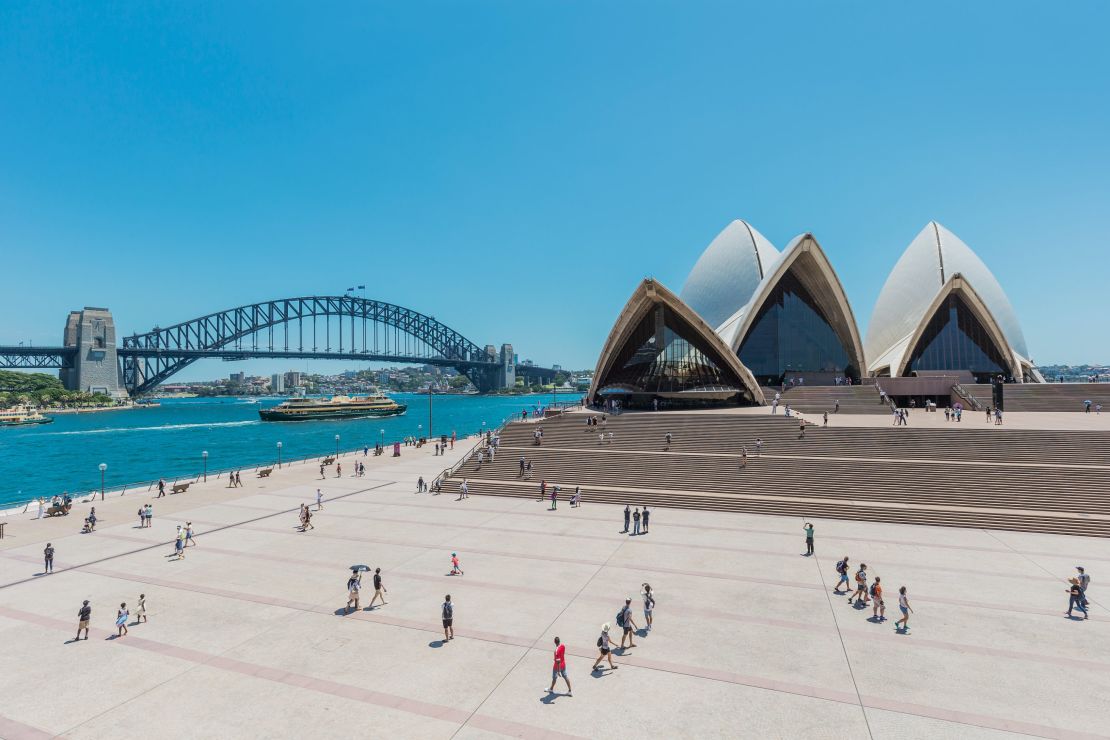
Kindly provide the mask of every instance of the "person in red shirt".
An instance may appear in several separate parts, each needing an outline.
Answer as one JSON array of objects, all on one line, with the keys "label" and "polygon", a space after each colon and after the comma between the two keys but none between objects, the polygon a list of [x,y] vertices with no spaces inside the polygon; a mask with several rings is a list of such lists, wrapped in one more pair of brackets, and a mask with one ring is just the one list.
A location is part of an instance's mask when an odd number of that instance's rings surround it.
[{"label": "person in red shirt", "polygon": [[565,646],[560,643],[560,638],[556,636],[554,639],[555,646],[554,655],[554,662],[552,672],[552,680],[548,692],[553,694],[556,681],[559,676],[566,682],[567,688],[567,697],[572,696],[571,684],[566,672]]}]

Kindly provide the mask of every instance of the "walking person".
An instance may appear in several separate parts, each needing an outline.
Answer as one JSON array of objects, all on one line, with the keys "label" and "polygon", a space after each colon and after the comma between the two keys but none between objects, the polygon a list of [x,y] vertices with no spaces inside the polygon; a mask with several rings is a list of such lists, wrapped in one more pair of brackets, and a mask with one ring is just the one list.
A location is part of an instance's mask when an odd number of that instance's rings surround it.
[{"label": "walking person", "polygon": [[141,593],[137,603],[136,614],[136,624],[148,622],[145,598],[145,594]]},{"label": "walking person", "polygon": [[637,647],[633,641],[634,630],[638,628],[632,616],[631,603],[631,599],[627,597],[624,606],[617,615],[617,625],[621,627],[623,631],[620,646],[622,650],[625,648],[624,642],[627,637],[629,643],[628,648]]},{"label": "walking person", "polygon": [[89,600],[84,600],[83,604],[78,613],[79,623],[77,634],[74,641],[81,639],[81,631],[85,630],[85,635],[84,639],[88,640],[89,624],[92,612]]},{"label": "walking person", "polygon": [[571,505],[574,509],[580,507],[581,503],[581,491],[580,486],[576,486],[575,491],[571,499]]},{"label": "walking person", "polygon": [[174,551],[175,559],[179,560],[184,558],[184,545],[185,541],[183,529],[181,525],[177,525],[177,533],[175,536],[174,544],[175,552]]},{"label": "walking person", "polygon": [[601,633],[597,641],[597,646],[599,649],[599,655],[592,667],[591,671],[596,672],[599,668],[600,663],[604,660],[608,661],[611,670],[616,670],[618,667],[613,664],[611,643],[609,634],[610,628],[610,624],[606,623],[601,626]]},{"label": "walking person", "polygon": [[322,508],[323,495],[321,489],[317,487],[316,494],[316,498],[317,512],[321,511],[323,507]]},{"label": "walking person", "polygon": [[551,685],[548,689],[548,694],[553,693],[557,678],[561,675],[567,686],[567,697],[572,696],[572,690],[570,682],[566,672],[565,646],[561,644],[560,639],[557,635],[554,639],[555,648],[554,653],[554,664],[553,664]]},{"label": "walking person", "polygon": [[868,594],[867,581],[866,563],[861,563],[855,575],[856,589],[855,593],[850,597],[848,602],[851,606],[854,600],[858,603],[868,604],[871,600]]},{"label": "walking person", "polygon": [[121,603],[120,606],[115,623],[118,629],[117,637],[122,637],[128,633],[127,625],[127,621],[130,615],[125,603]]},{"label": "walking person", "polygon": [[459,495],[456,501],[462,500],[468,498],[468,483],[465,477],[463,481],[459,487]]},{"label": "walking person", "polygon": [[320,464],[320,471],[319,469],[321,479],[325,479],[325,468],[324,464]]},{"label": "walking person", "polygon": [[1090,580],[1090,576],[1085,572],[1085,568],[1081,566],[1077,566],[1076,569],[1078,573],[1077,578],[1078,581],[1083,593],[1083,605],[1088,606],[1089,602],[1086,596],[1089,586]]},{"label": "walking person", "polygon": [[144,506],[140,505],[137,514],[140,520],[140,528],[146,528],[145,515],[146,510]]},{"label": "walking person", "polygon": [[158,493],[157,498],[164,497],[165,495],[165,479],[160,478],[158,482]]},{"label": "walking person", "polygon": [[652,630],[653,618],[653,611],[655,604],[654,594],[650,585],[646,582],[642,584],[641,595],[643,599],[643,605],[645,620],[645,629],[650,632]]},{"label": "walking person", "polygon": [[152,526],[153,513],[153,509],[152,505],[148,503],[144,506],[145,512],[145,524],[148,529]]},{"label": "walking person", "polygon": [[1077,609],[1084,613],[1084,619],[1089,619],[1088,609],[1085,603],[1083,590],[1078,579],[1074,577],[1069,579],[1070,587],[1066,590],[1069,594],[1069,605],[1066,614],[1071,619],[1073,609]]},{"label": "walking person", "polygon": [[885,604],[882,594],[881,578],[876,576],[870,588],[870,594],[872,598],[873,608],[873,621],[881,622],[885,621]]},{"label": "walking person", "polygon": [[762,438],[758,438],[755,440],[756,456],[761,458],[761,454],[763,443]]},{"label": "walking person", "polygon": [[349,598],[346,607],[345,614],[349,613],[352,608],[357,611],[360,605],[361,574],[353,571],[348,580],[347,585]]},{"label": "walking person", "polygon": [[550,497],[551,505],[549,509],[553,511],[557,509],[557,498],[559,487],[557,486],[552,486]]},{"label": "walking person", "polygon": [[904,632],[908,630],[908,624],[909,614],[913,612],[908,600],[906,586],[899,587],[899,606],[902,616],[895,624],[895,630],[899,631],[898,624],[902,622],[903,626],[900,630]]},{"label": "walking person", "polygon": [[374,593],[372,600],[368,606],[368,609],[373,608],[375,601],[380,598],[383,606],[387,604],[384,597],[387,590],[384,586],[380,572],[381,571],[380,567],[375,569],[375,572],[373,577]]},{"label": "walking person", "polygon": [[808,521],[804,526],[806,550],[807,548],[806,556],[813,556],[815,552],[814,549],[814,525]]},{"label": "walking person", "polygon": [[650,513],[648,507],[644,506],[642,512],[643,534],[647,535],[649,526],[649,517]]},{"label": "walking person", "polygon": [[741,464],[740,466],[741,470],[745,470],[747,466],[747,450],[746,446],[742,446],[741,453]]},{"label": "walking person", "polygon": [[191,522],[187,522],[185,530],[186,538],[185,546],[190,546],[188,545],[196,546],[196,541],[194,535],[194,530]]},{"label": "walking person", "polygon": [[849,580],[848,576],[849,568],[849,560],[846,554],[841,560],[837,562],[835,568],[838,575],[838,580],[833,590],[833,593],[840,593],[840,585],[843,584],[845,588],[845,592],[850,592]]},{"label": "walking person", "polygon": [[311,522],[312,514],[308,506],[304,506],[302,513],[302,521],[301,532],[305,532],[309,529],[314,529],[314,526]]},{"label": "walking person", "polygon": [[459,565],[459,559],[456,552],[452,552],[451,557],[451,563],[452,567],[449,575],[464,575],[464,574]]},{"label": "walking person", "polygon": [[633,513],[633,529],[632,536],[636,536],[640,534],[640,525],[641,515],[638,506]]},{"label": "walking person", "polygon": [[450,594],[446,594],[444,602],[441,607],[441,615],[445,638],[444,642],[453,639],[453,606]]}]

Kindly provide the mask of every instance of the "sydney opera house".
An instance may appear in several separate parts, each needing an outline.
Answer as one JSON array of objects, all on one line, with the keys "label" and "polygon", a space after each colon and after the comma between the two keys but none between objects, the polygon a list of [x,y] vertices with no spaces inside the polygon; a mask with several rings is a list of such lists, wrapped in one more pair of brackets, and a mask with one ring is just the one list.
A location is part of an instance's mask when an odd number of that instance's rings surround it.
[{"label": "sydney opera house", "polygon": [[936,222],[931,222],[912,240],[889,275],[879,295],[865,335],[862,339],[848,298],[826,253],[811,233],[797,236],[781,252],[746,221],[733,221],[708,246],[694,265],[678,295],[650,277],[639,285],[616,320],[599,357],[590,392],[591,400],[620,399],[627,408],[664,402],[669,406],[766,403],[765,390],[791,383],[818,385],[873,383],[882,378],[950,379],[952,383],[1045,382],[1032,364],[1017,317],[1000,284],[980,258],[955,235]]}]

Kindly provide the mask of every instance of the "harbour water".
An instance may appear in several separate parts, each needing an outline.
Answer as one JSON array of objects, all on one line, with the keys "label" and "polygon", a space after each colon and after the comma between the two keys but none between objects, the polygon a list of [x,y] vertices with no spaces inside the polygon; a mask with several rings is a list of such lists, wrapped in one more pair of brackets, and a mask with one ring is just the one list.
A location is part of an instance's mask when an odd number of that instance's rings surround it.
[{"label": "harbour water", "polygon": [[[390,418],[295,422],[261,422],[258,407],[278,404],[281,399],[262,399],[260,403],[234,398],[165,399],[158,407],[55,416],[51,424],[0,429],[0,508],[41,496],[49,497],[63,491],[84,493],[101,488],[99,464],[106,463],[105,486],[111,489],[154,479],[196,476],[204,469],[203,451],[208,451],[207,467],[210,471],[277,462],[277,442],[282,442],[281,457],[288,462],[335,452],[337,434],[340,448],[346,450],[428,434],[428,395],[395,393],[389,395],[409,408],[404,415]],[[432,430],[435,435],[456,433],[460,436],[500,425],[504,419],[552,402],[551,394],[523,396],[479,396],[445,395],[432,397]],[[579,394],[558,394],[558,402],[576,401]]]}]

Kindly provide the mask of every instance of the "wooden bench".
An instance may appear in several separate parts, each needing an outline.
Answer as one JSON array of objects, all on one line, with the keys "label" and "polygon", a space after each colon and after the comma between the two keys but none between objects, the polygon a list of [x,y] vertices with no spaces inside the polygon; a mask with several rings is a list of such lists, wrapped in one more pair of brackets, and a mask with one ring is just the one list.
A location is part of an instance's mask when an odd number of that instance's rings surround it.
[{"label": "wooden bench", "polygon": [[321,464],[326,466],[329,465],[333,464],[335,462],[335,458],[333,457],[327,457],[322,460]]},{"label": "wooden bench", "polygon": [[257,477],[262,478],[269,477],[272,472],[273,468],[268,468],[264,469],[260,469],[257,473]]},{"label": "wooden bench", "polygon": [[62,506],[52,506],[48,508],[46,512],[46,516],[50,517],[60,515],[65,515],[69,513],[70,506],[60,505]]},{"label": "wooden bench", "polygon": [[187,483],[177,483],[173,484],[172,489],[173,494],[181,493],[186,491],[192,483],[185,482]]}]

